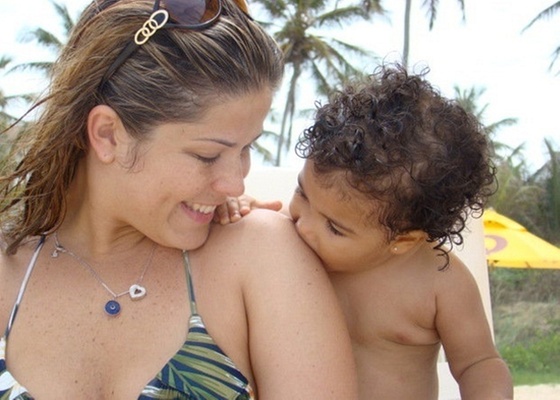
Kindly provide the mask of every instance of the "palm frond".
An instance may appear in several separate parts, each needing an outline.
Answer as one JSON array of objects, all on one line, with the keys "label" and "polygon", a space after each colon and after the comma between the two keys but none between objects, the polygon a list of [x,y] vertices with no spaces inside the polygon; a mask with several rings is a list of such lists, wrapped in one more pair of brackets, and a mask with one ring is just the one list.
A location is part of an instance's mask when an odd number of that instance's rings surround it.
[{"label": "palm frond", "polygon": [[519,120],[517,119],[519,118],[506,118],[502,119],[487,125],[485,125],[486,132],[490,135],[492,135],[500,129],[507,126],[512,126],[517,124]]},{"label": "palm frond", "polygon": [[554,150],[552,143],[549,140],[545,139],[545,144],[549,154],[549,168],[550,174],[548,187],[549,219],[552,232],[557,234],[560,233],[560,161],[558,158],[558,152]]},{"label": "palm frond", "polygon": [[60,50],[63,44],[54,34],[42,28],[36,28],[36,29],[29,31],[23,36],[22,41],[25,42],[35,42],[43,47],[50,49],[56,52]]},{"label": "palm frond", "polygon": [[347,6],[349,7],[338,8],[321,14],[315,17],[315,21],[317,22],[317,26],[328,26],[334,24],[341,26],[345,23],[351,22],[359,18],[364,19],[369,19],[374,14],[384,15],[385,10],[381,8],[377,8],[373,11],[364,9],[364,7],[358,6]]},{"label": "palm frond", "polygon": [[6,56],[4,55],[0,57],[0,69],[2,69],[6,67],[12,60],[9,56]]},{"label": "palm frond", "polygon": [[[522,29],[522,33],[534,25],[537,21],[541,21],[552,18],[553,15],[557,13],[560,9],[560,0],[542,11],[535,17]],[[549,66],[549,70],[552,70],[553,66],[560,56],[560,46],[553,51],[552,56],[552,60]],[[560,74],[559,70],[556,75]]]},{"label": "palm frond", "polygon": [[[553,66],[560,56],[560,46],[556,48],[552,54],[552,60],[549,66],[549,70],[552,70]],[[560,75],[560,71],[559,71],[555,74],[556,76]]]},{"label": "palm frond", "polygon": [[319,67],[316,63],[311,63],[311,70],[312,78],[315,83],[316,88],[319,95],[326,96],[332,91],[333,87],[332,82],[330,82],[328,78]]},{"label": "palm frond", "polygon": [[72,18],[66,5],[51,0],[51,3],[55,9],[57,13],[59,18],[61,19],[64,30],[65,36],[68,37],[75,24],[74,18]]},{"label": "palm frond", "polygon": [[560,1],[558,1],[539,13],[539,14],[530,21],[528,25],[527,25],[522,29],[522,33],[523,32],[529,28],[535,23],[538,21],[541,21],[550,18],[560,10]]},{"label": "palm frond", "polygon": [[274,19],[287,16],[289,2],[282,0],[256,0],[255,3],[259,3],[264,11],[274,20]]},{"label": "palm frond", "polygon": [[[422,6],[422,7],[426,8],[426,12],[429,22],[429,30],[432,30],[436,20],[437,16],[437,10],[439,6],[439,0],[424,0]],[[458,0],[459,5],[461,9],[462,15],[464,21],[466,18],[464,0]]]},{"label": "palm frond", "polygon": [[19,64],[11,68],[8,72],[10,73],[15,72],[34,71],[38,71],[43,73],[48,74],[52,68],[53,62],[45,61],[40,61],[36,62],[32,62]]},{"label": "palm frond", "polygon": [[297,107],[298,82],[301,77],[308,74],[316,85],[314,89],[320,94],[327,93],[334,85],[344,81],[350,75],[359,74],[358,70],[349,60],[348,55],[372,55],[367,51],[336,39],[319,36],[316,32],[322,32],[329,25],[336,25],[342,27],[358,18],[365,19],[374,14],[382,14],[384,11],[379,0],[346,0],[343,7],[339,5],[339,1],[325,0],[296,0],[292,1],[254,0],[253,3],[261,7],[264,14],[270,16],[272,23],[266,25],[268,30],[277,28],[272,34],[283,52],[286,65],[286,74],[289,78],[284,81],[286,95],[278,137],[275,165],[281,165],[280,156],[291,145],[293,121],[299,112]]},{"label": "palm frond", "polygon": [[[468,112],[474,115],[480,122],[484,124],[485,130],[489,137],[491,137],[500,129],[504,127],[513,125],[518,122],[518,118],[506,118],[490,123],[486,123],[484,119],[485,112],[488,108],[488,104],[480,106],[479,101],[480,97],[485,93],[486,89],[482,88],[472,87],[468,89],[462,89],[458,86],[454,86],[454,97],[458,104]],[[495,142],[493,143],[495,150],[501,150],[505,148],[501,143]]]},{"label": "palm frond", "polygon": [[364,0],[361,2],[361,6],[367,14],[368,13],[385,14],[385,10],[382,6],[380,0]]}]

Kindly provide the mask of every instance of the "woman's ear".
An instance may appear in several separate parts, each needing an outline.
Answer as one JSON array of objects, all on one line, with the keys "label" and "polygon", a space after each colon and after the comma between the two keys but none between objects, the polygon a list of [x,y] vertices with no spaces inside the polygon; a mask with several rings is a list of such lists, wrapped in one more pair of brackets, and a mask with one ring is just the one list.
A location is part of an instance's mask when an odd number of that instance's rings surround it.
[{"label": "woman's ear", "polygon": [[412,249],[418,244],[424,242],[426,239],[426,233],[420,230],[415,230],[399,235],[391,241],[391,252],[396,255],[400,255],[405,253]]},{"label": "woman's ear", "polygon": [[118,135],[123,128],[121,121],[117,113],[111,107],[104,105],[98,105],[91,110],[88,116],[87,126],[88,134],[91,150],[101,162],[107,164],[114,161],[117,153]]}]

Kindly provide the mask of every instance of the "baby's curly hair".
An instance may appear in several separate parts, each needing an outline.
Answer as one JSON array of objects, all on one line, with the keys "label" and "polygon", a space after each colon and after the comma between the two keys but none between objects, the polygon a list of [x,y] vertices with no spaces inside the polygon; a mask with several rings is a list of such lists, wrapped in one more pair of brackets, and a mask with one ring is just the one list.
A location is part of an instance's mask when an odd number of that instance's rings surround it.
[{"label": "baby's curly hair", "polygon": [[368,79],[349,84],[341,90],[332,93],[327,104],[318,106],[315,123],[304,131],[296,146],[296,152],[299,156],[313,161],[315,173],[325,178],[325,184],[330,186],[329,173],[343,172],[349,185],[376,202],[371,215],[388,228],[388,240],[413,230],[422,230],[446,259],[444,269],[449,263],[448,251],[443,248],[444,243],[461,245],[463,241],[462,232],[469,215],[479,216],[487,199],[495,190],[495,168],[489,157],[489,141],[483,127],[477,119],[454,101],[443,97],[424,77],[430,71],[426,68],[417,74],[408,73],[400,64],[381,65]]}]

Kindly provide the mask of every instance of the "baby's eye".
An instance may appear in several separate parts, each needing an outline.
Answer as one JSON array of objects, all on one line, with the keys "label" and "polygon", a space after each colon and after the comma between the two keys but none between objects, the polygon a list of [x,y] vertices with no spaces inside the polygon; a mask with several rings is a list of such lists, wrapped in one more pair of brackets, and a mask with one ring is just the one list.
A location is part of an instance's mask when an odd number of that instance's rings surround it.
[{"label": "baby's eye", "polygon": [[300,186],[296,186],[296,187],[294,191],[295,194],[304,198],[305,199],[307,199],[304,192],[303,191]]},{"label": "baby's eye", "polygon": [[332,222],[327,220],[326,222],[327,228],[330,232],[337,236],[344,236],[344,234],[337,229],[332,223]]}]

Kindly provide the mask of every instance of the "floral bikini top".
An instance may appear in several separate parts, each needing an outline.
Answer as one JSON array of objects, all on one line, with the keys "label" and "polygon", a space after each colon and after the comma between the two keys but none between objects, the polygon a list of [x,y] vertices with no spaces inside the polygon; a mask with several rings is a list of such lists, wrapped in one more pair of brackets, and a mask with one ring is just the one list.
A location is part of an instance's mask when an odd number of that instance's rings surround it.
[{"label": "floral bikini top", "polygon": [[[247,379],[236,367],[232,361],[213,340],[207,331],[200,315],[198,315],[193,288],[188,255],[185,250],[183,256],[190,299],[191,316],[189,320],[189,327],[186,340],[182,347],[167,363],[153,380],[149,382],[140,395],[138,400],[178,400],[182,399],[189,400],[255,400],[255,395]],[[39,253],[45,241],[43,236],[32,257],[12,311],[4,336],[0,338],[0,400],[33,400],[32,395],[21,385],[17,382],[8,370],[6,364],[6,349],[8,337],[13,324],[28,281],[36,262]]]}]

